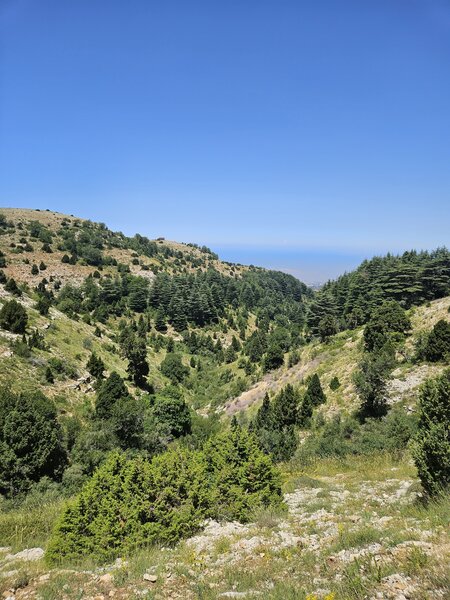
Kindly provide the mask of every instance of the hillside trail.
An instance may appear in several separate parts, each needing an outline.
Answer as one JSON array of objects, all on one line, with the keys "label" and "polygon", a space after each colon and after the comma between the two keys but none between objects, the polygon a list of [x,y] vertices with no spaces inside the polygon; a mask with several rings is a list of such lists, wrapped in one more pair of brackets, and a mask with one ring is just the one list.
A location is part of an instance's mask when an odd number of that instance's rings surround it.
[{"label": "hillside trail", "polygon": [[231,416],[241,411],[245,411],[250,407],[263,399],[266,393],[275,392],[279,391],[282,387],[288,384],[298,384],[308,375],[318,367],[327,357],[327,353],[324,353],[319,356],[305,362],[301,361],[295,365],[287,369],[282,367],[276,371],[268,373],[248,390],[245,391],[238,396],[225,402],[224,409],[226,414]]}]

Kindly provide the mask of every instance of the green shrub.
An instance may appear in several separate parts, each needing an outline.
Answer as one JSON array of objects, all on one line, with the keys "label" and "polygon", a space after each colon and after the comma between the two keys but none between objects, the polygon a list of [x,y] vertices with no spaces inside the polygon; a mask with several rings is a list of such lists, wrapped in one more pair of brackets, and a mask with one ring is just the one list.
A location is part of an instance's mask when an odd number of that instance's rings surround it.
[{"label": "green shrub", "polygon": [[422,389],[419,406],[419,419],[417,436],[415,441],[414,454],[415,461],[423,487],[428,495],[435,495],[450,486],[450,368],[439,377],[426,381]]},{"label": "green shrub", "polygon": [[337,376],[334,376],[331,380],[329,386],[332,391],[336,391],[340,386],[341,385],[339,380]]},{"label": "green shrub", "polygon": [[450,323],[441,318],[435,325],[426,338],[426,344],[423,350],[423,358],[429,361],[434,362],[444,360],[450,356]]},{"label": "green shrub", "polygon": [[153,408],[153,413],[157,421],[167,426],[171,436],[178,437],[191,433],[191,417],[189,409],[182,397],[168,397],[157,396]]},{"label": "green shrub", "polygon": [[362,424],[352,417],[343,418],[339,415],[325,421],[317,421],[311,435],[306,440],[297,453],[297,457],[301,462],[306,463],[317,458],[336,457],[344,457],[350,455],[367,455],[383,451],[388,451],[394,456],[401,455],[405,450],[416,429],[416,417],[408,415],[400,408],[395,407],[383,419],[368,419]]},{"label": "green shrub", "polygon": [[[281,504],[281,491],[278,474],[268,457],[259,450],[255,438],[246,431],[236,427],[230,431],[208,441],[203,452],[177,447],[153,458],[150,463],[141,457],[130,459],[123,454],[114,451],[84,486],[79,496],[69,504],[56,525],[47,550],[47,558],[51,562],[94,554],[102,560],[108,560],[119,554],[128,553],[140,546],[154,543],[171,544],[196,531],[206,517],[239,519],[244,522],[250,518],[254,510],[268,506]],[[78,479],[83,476],[82,469],[73,474]]]},{"label": "green shrub", "polygon": [[24,333],[26,329],[28,321],[27,313],[24,307],[20,303],[15,300],[12,300],[5,303],[0,311],[0,327],[8,330],[14,333]]},{"label": "green shrub", "polygon": [[189,368],[184,365],[182,361],[181,356],[175,353],[168,352],[161,364],[160,367],[161,372],[167,377],[168,377],[173,384],[182,383],[189,373]]},{"label": "green shrub", "polygon": [[239,426],[235,426],[229,431],[210,439],[205,446],[204,455],[207,477],[211,490],[212,500],[211,516],[247,522],[254,510],[265,506],[281,504],[281,491],[279,474],[269,457],[260,450],[255,436]]},{"label": "green shrub", "polygon": [[150,463],[140,458],[127,459],[124,454],[114,453],[96,472],[77,498],[69,504],[56,525],[47,550],[47,559],[54,563],[64,558],[75,559],[88,554],[94,554],[101,559],[106,560],[140,546],[157,542],[171,544],[196,531],[207,512],[210,501],[208,491],[204,484],[204,472],[198,453],[177,449],[158,456]]},{"label": "green shrub", "polygon": [[56,410],[52,401],[48,399],[40,392],[30,393],[23,393],[18,396],[4,389],[0,391],[0,493],[10,496],[26,491],[32,483],[45,476],[55,479],[59,479],[66,463],[66,451],[64,447],[62,431],[56,418]]},{"label": "green shrub", "polygon": [[22,292],[21,291],[17,285],[16,281],[12,278],[9,278],[4,287],[6,289],[5,290],[18,297],[22,296]]}]

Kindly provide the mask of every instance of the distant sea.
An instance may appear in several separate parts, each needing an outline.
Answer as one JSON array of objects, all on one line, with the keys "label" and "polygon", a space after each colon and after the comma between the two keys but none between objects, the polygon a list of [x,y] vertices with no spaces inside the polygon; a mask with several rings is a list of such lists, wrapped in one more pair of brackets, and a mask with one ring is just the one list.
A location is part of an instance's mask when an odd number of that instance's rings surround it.
[{"label": "distant sea", "polygon": [[349,252],[326,250],[286,248],[231,246],[211,246],[212,250],[216,252],[222,260],[249,265],[253,265],[282,271],[293,275],[307,284],[315,287],[346,272],[354,269],[366,258],[370,258],[375,254],[360,252]]}]

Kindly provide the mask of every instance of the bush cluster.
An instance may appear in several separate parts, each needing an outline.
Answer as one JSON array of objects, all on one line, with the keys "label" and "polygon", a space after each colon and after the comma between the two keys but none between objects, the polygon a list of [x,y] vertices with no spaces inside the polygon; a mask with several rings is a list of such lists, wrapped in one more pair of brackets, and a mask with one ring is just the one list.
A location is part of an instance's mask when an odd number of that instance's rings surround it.
[{"label": "bush cluster", "polygon": [[86,484],[77,498],[70,502],[56,526],[47,550],[47,558],[53,563],[64,558],[73,559],[92,554],[105,560],[123,553],[127,553],[139,546],[155,543],[172,544],[197,530],[206,517],[235,519],[247,521],[255,508],[281,503],[281,491],[279,477],[269,458],[260,451],[255,438],[237,427],[207,442],[203,452],[176,447],[148,461],[140,457],[128,459],[125,454],[113,453]]}]

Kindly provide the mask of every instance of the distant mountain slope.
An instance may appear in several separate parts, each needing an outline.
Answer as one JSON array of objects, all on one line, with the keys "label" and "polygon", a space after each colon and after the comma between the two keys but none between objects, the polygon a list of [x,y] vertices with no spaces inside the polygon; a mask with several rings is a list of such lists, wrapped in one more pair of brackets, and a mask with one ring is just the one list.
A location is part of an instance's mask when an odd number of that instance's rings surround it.
[{"label": "distant mountain slope", "polygon": [[[305,303],[312,295],[312,291],[292,276],[279,272],[223,262],[206,247],[168,241],[164,239],[151,240],[138,234],[132,237],[111,231],[104,225],[50,211],[5,208],[0,210],[0,296],[3,304],[14,298],[26,307],[28,324],[25,337],[0,329],[0,352],[3,358],[0,368],[0,380],[18,390],[39,388],[50,396],[60,398],[63,409],[77,412],[85,401],[92,403],[95,393],[86,365],[93,352],[104,361],[107,374],[116,371],[126,379],[129,362],[124,353],[122,335],[124,328],[144,339],[149,370],[148,382],[155,391],[162,390],[169,382],[160,367],[166,355],[176,353],[182,357],[187,374],[181,385],[187,400],[197,408],[217,406],[262,376],[266,352],[273,347],[276,351],[275,360],[283,360],[283,354],[300,344],[306,310]],[[35,329],[43,336],[39,347],[30,347]],[[141,393],[130,378],[128,384],[134,393]]]},{"label": "distant mountain slope", "polygon": [[425,251],[418,252],[413,250],[398,256],[390,254],[363,261],[357,269],[323,285],[317,294],[308,314],[308,326],[313,334],[320,333],[320,324],[326,322],[329,329],[344,329],[357,327],[367,322],[373,309],[385,300],[395,300],[405,308],[450,295],[450,252],[445,248],[439,248],[431,252]]}]

